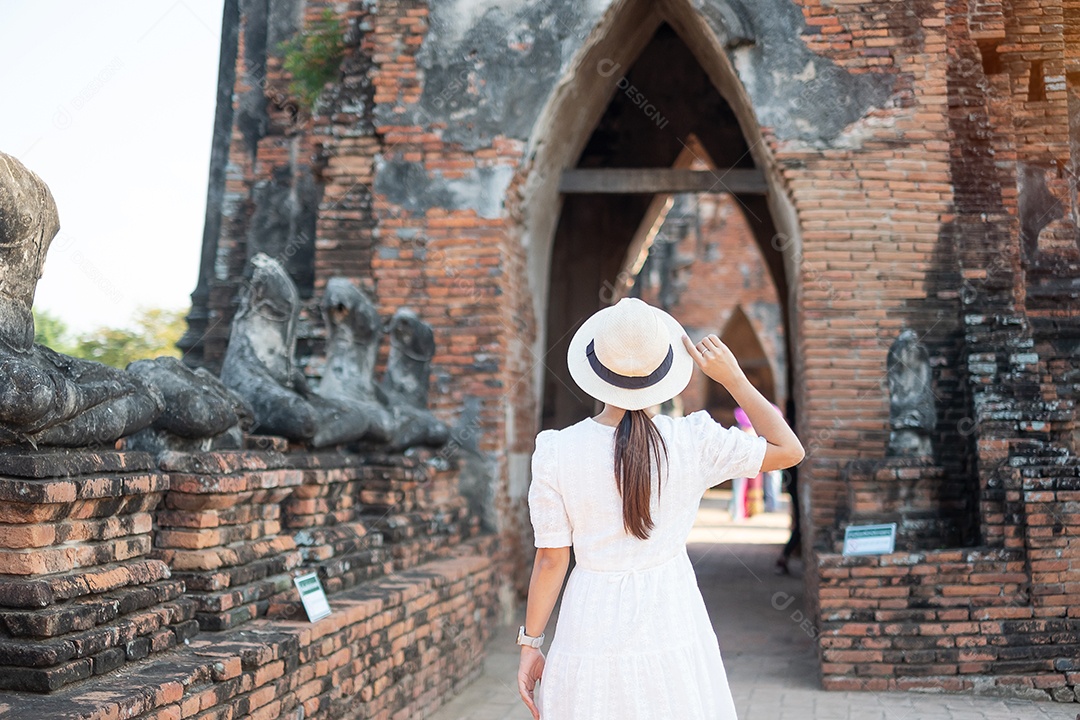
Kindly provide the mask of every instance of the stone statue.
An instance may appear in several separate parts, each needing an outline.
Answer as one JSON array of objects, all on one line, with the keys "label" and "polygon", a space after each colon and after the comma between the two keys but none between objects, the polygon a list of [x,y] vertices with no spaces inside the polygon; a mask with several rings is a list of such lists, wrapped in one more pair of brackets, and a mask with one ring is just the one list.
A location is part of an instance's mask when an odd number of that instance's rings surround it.
[{"label": "stone statue", "polygon": [[936,424],[936,413],[935,400],[932,388],[932,374],[927,350],[918,340],[916,333],[910,329],[905,329],[890,348],[887,357],[887,370],[890,399],[890,435],[888,456],[928,456],[932,455],[931,436]]},{"label": "stone statue", "polygon": [[44,346],[34,344],[35,331],[32,310],[34,296],[50,244],[59,230],[58,212],[51,191],[41,179],[14,158],[0,152],[0,380],[0,444],[24,443],[73,447],[109,443],[149,425],[163,409],[161,393],[140,378],[102,364],[64,356]]},{"label": "stone statue", "polygon": [[382,321],[372,300],[362,291],[345,278],[336,277],[328,280],[321,304],[322,310],[328,333],[325,368],[317,393],[320,397],[354,406],[370,418],[370,425],[366,440],[383,443],[391,441],[395,425],[392,414],[381,400],[374,382],[374,372],[382,330]]},{"label": "stone statue", "polygon": [[391,344],[386,368],[379,388],[395,416],[395,427],[391,447],[399,449],[419,445],[442,446],[449,437],[449,429],[428,410],[428,399],[430,364],[435,348],[432,328],[409,309],[398,309],[392,318],[388,330]]},{"label": "stone statue", "polygon": [[229,344],[223,363],[221,378],[225,385],[236,392],[252,406],[255,419],[254,432],[278,435],[317,447],[347,443],[363,437],[370,427],[371,419],[358,409],[313,394],[295,361],[296,329],[300,304],[296,286],[277,260],[261,253],[250,260],[251,278],[241,294],[240,306],[232,324]]},{"label": "stone statue", "polygon": [[253,421],[253,411],[243,398],[230,390],[218,379],[203,368],[192,370],[174,357],[159,357],[154,359],[138,360],[128,365],[127,371],[153,385],[160,391],[164,399],[165,409],[152,425],[127,439],[126,446],[130,449],[158,453],[165,450],[200,451],[241,448],[243,444],[243,429],[250,427]]}]

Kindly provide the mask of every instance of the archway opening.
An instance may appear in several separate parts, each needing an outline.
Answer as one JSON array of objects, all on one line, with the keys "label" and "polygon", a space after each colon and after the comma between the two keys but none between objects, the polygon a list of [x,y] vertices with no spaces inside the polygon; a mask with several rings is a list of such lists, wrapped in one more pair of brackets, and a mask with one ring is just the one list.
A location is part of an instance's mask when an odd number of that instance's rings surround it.
[{"label": "archway opening", "polygon": [[[725,187],[725,175],[731,171],[758,169],[752,149],[744,136],[736,114],[687,45],[668,24],[662,23],[635,61],[624,69],[617,63],[597,65],[597,72],[609,72],[616,91],[573,166],[580,169],[624,169],[677,168],[682,158],[711,169],[717,188]],[[544,370],[541,427],[564,427],[593,413],[594,403],[575,388],[562,359],[574,330],[585,317],[616,300],[626,282],[626,269],[633,266],[638,250],[634,243],[656,224],[666,198],[657,192],[600,192],[568,193],[564,198],[551,250],[547,300],[545,357],[551,358]],[[764,193],[738,192],[730,194],[745,216],[779,298],[783,324],[788,324],[788,286],[783,257],[775,241],[776,227]]]},{"label": "archway opening", "polygon": [[[566,369],[565,357],[570,338],[585,318],[627,294],[637,294],[674,312],[694,339],[710,332],[723,334],[765,395],[793,417],[793,345],[789,276],[790,244],[776,242],[778,224],[791,219],[777,212],[776,191],[724,182],[732,174],[757,172],[766,177],[759,140],[747,140],[745,103],[739,112],[718,88],[715,57],[709,72],[672,22],[661,22],[634,60],[583,62],[578,73],[608,73],[612,93],[577,155],[564,163],[560,213],[553,229],[545,291],[538,305],[543,311],[541,428],[563,428],[596,413],[596,403],[577,388]],[[786,519],[756,540],[751,527],[735,538],[726,533],[730,485],[703,503],[702,515],[711,525],[692,540],[691,557],[710,558],[697,568],[703,593],[713,610],[719,634],[736,633],[741,622],[761,623],[762,648],[799,644],[798,652],[774,662],[780,674],[798,662],[808,685],[816,672],[814,643],[769,602],[779,588],[791,596],[803,594],[799,578],[774,579],[771,565],[779,549],[776,538],[787,531]],[[697,314],[678,315],[692,304],[686,296],[695,273],[722,272],[740,286],[745,274],[768,289],[769,298],[741,301],[712,296],[697,303]],[[697,400],[684,395],[668,410],[677,414],[705,407],[723,424],[732,425],[734,402],[700,384]],[[715,183],[689,188],[663,182],[675,177],[673,170],[711,174]],[[708,234],[738,225],[742,230],[740,252],[748,251],[745,259]],[[732,599],[721,595],[735,583],[744,588],[737,605],[758,608],[742,615],[723,612]],[[732,550],[731,540],[757,549],[748,554]],[[595,178],[596,188],[582,187],[581,178]],[[581,140],[570,135],[558,141],[572,144]],[[701,38],[693,46],[700,53]]]}]

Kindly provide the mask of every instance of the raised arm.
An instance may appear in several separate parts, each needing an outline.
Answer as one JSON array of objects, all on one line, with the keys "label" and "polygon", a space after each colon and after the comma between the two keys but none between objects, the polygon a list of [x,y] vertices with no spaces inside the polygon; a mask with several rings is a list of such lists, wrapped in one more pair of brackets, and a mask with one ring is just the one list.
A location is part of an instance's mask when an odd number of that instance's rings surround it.
[{"label": "raised arm", "polygon": [[683,337],[684,344],[697,364],[707,376],[724,386],[746,413],[756,432],[768,442],[761,470],[763,472],[787,468],[799,463],[805,455],[804,448],[781,414],[777,412],[765,397],[749,382],[730,349],[715,335],[709,335],[696,345],[687,336]]}]

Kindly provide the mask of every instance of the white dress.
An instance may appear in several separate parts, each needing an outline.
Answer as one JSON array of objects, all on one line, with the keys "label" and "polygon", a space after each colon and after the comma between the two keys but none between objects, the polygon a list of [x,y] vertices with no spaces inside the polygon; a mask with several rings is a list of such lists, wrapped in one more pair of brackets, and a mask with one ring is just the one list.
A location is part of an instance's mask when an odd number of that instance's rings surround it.
[{"label": "white dress", "polygon": [[543,431],[537,436],[528,498],[537,547],[574,547],[576,564],[567,583],[537,697],[542,720],[736,720],[736,713],[719,648],[685,547],[704,491],[726,479],[757,475],[767,446],[765,438],[717,424],[704,410],[680,419],[657,415],[653,420],[667,442],[669,464],[658,494],[654,472],[650,511],[655,526],[646,541],[634,537],[623,530],[621,501],[615,483],[613,465],[614,429],[589,418],[565,429]]}]

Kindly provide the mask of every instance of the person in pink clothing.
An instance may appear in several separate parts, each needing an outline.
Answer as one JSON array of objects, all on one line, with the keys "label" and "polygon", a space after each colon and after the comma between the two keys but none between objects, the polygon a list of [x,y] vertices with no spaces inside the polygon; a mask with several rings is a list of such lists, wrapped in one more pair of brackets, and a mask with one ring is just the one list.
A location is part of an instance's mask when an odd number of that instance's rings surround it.
[{"label": "person in pink clothing", "polygon": [[[722,481],[799,463],[804,451],[797,437],[746,377],[730,350],[713,334],[694,345],[672,316],[637,299],[626,299],[587,318],[570,342],[567,359],[571,377],[585,392],[605,404],[602,412],[561,430],[546,430],[537,435],[528,496],[536,550],[524,623],[519,629],[518,692],[536,720],[738,720],[720,651],[685,545],[705,491]],[[649,410],[678,395],[687,386],[695,365],[730,392],[756,427],[756,436],[718,424],[704,410],[679,418],[651,414]],[[565,579],[566,585],[549,654],[543,654],[544,633]],[[577,562],[566,580],[572,545]]]},{"label": "person in pink clothing", "polygon": [[[779,507],[782,477],[780,469],[763,472],[751,478],[733,478],[732,483],[732,497],[730,505],[730,511],[733,521],[738,522],[761,512],[776,512]],[[736,423],[740,429],[751,434],[756,434],[752,424],[742,407],[737,407],[734,412]],[[775,404],[771,404],[772,408],[782,415],[782,411]]]},{"label": "person in pink clothing", "polygon": [[[751,478],[737,477],[731,480],[732,495],[729,508],[732,520],[737,523],[749,518],[748,494]],[[748,417],[742,407],[737,407],[734,412],[736,423],[739,429],[752,435],[756,434]]]}]

